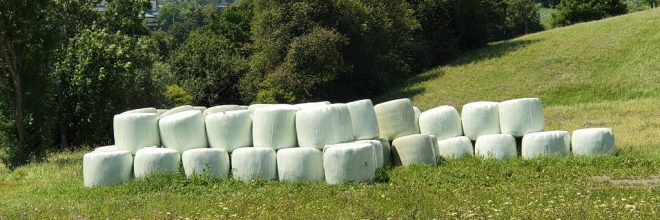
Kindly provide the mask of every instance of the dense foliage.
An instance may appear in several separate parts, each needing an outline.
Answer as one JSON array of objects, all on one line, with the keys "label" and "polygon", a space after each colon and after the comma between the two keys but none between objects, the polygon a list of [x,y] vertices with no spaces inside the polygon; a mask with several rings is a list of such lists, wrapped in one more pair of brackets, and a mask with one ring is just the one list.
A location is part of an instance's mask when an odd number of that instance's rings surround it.
[{"label": "dense foliage", "polygon": [[556,11],[552,16],[552,25],[556,27],[569,25],[582,22],[601,19],[607,17],[623,14],[627,12],[627,7],[622,0],[562,0],[559,5],[556,6]]},{"label": "dense foliage", "polygon": [[[59,149],[72,148],[85,144],[111,143],[112,116],[126,109],[149,106],[167,108],[182,104],[213,105],[226,103],[247,104],[255,102],[297,102],[328,100],[338,102],[377,96],[416,73],[445,63],[461,52],[485,46],[489,42],[511,38],[541,30],[539,22],[539,6],[554,6],[558,1],[509,0],[245,0],[226,6],[234,0],[179,0],[159,1],[163,5],[156,20],[159,28],[151,31],[144,23],[145,11],[153,6],[146,0],[107,0],[108,6],[104,12],[94,11],[97,0],[10,0],[0,2],[0,92],[0,148],[6,151],[11,167],[42,157],[47,150],[59,145]],[[617,1],[565,0],[556,8],[565,25],[585,17],[589,19],[625,12]],[[584,11],[584,6],[598,12]]]}]

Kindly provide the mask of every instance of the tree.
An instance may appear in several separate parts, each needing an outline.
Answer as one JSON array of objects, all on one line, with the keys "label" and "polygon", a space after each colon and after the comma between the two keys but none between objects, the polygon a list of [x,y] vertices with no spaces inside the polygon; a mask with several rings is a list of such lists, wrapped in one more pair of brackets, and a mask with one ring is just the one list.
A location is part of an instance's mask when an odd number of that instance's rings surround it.
[{"label": "tree", "polygon": [[114,114],[133,108],[149,106],[158,106],[162,89],[153,82],[150,69],[156,56],[156,45],[147,37],[131,37],[120,32],[109,33],[107,29],[93,27],[84,30],[74,38],[67,48],[65,56],[56,64],[54,74],[65,78],[66,82],[63,111],[67,114],[68,124],[68,132],[74,145],[109,143],[112,129],[112,118]]},{"label": "tree", "polygon": [[552,24],[554,27],[570,25],[572,24],[594,20],[602,19],[603,18],[627,13],[627,8],[626,4],[619,0],[562,0],[556,8],[557,9],[552,15]]},{"label": "tree", "polygon": [[538,6],[531,0],[506,0],[507,5],[506,22],[506,35],[509,37],[514,37],[530,33],[539,31],[543,29],[543,27],[540,23],[540,18]]},{"label": "tree", "polygon": [[149,34],[149,29],[144,25],[145,11],[150,5],[148,0],[105,0],[109,3],[106,10],[103,14],[100,24],[100,26],[105,28],[112,33],[119,31],[123,32],[124,34],[142,36]]},{"label": "tree", "polygon": [[16,129],[6,136],[15,137],[15,142],[9,150],[9,165],[13,167],[27,162],[31,159],[39,159],[45,152],[51,131],[48,125],[51,116],[44,110],[52,105],[52,99],[47,96],[52,88],[52,82],[48,76],[50,53],[54,48],[54,37],[50,34],[55,28],[49,21],[51,2],[46,0],[27,1],[23,0],[7,0],[0,2],[0,79],[3,83],[0,87],[5,95],[2,100],[8,111],[3,113],[13,112],[13,125]]}]

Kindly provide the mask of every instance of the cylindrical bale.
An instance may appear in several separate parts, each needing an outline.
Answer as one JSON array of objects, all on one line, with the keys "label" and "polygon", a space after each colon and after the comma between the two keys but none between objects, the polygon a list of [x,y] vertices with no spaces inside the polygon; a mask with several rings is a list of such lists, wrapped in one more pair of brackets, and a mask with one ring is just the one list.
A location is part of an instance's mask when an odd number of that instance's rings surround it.
[{"label": "cylindrical bale", "polygon": [[384,166],[384,148],[381,141],[377,140],[359,140],[361,141],[356,141],[356,143],[369,143],[374,149],[374,155],[375,165],[377,169],[379,168],[383,168]]},{"label": "cylindrical bale", "polygon": [[383,159],[384,157],[383,163],[384,167],[388,167],[392,166],[392,149],[389,141],[385,139],[381,138],[377,138],[376,140],[380,141],[382,146],[383,146]]},{"label": "cylindrical bale", "polygon": [[203,112],[208,109],[206,108],[208,107],[202,106],[193,106],[193,110],[197,110]]},{"label": "cylindrical bale", "polygon": [[324,179],[323,159],[322,150],[311,148],[289,148],[285,149],[277,150],[277,172],[280,181],[290,182],[307,181],[311,182],[320,181]]},{"label": "cylindrical bale", "polygon": [[537,98],[526,98],[522,99],[517,99],[500,102],[498,106],[499,110],[499,116],[501,131],[502,134],[509,134],[515,137],[521,137],[527,134],[544,130],[544,118],[541,100]]},{"label": "cylindrical bale", "polygon": [[589,128],[585,129],[581,129],[573,131],[572,136],[572,150],[573,154],[579,156],[583,156],[603,154],[615,154],[616,150],[615,141],[613,132],[611,128]]},{"label": "cylindrical bale", "polygon": [[253,180],[277,180],[277,165],[276,158],[277,158],[275,150],[271,148],[257,147],[249,147],[247,148],[241,148],[235,149],[231,155],[231,159],[232,175],[234,179],[247,182]]},{"label": "cylindrical bale", "polygon": [[380,132],[380,137],[389,140],[393,140],[399,137],[418,133],[418,129],[415,120],[415,113],[412,104],[409,99],[399,99],[377,104],[374,108]]},{"label": "cylindrical bale", "polygon": [[419,119],[422,112],[417,106],[413,106],[413,109],[415,117],[415,124],[417,127],[417,131],[419,131]]},{"label": "cylindrical bale", "polygon": [[133,162],[133,158],[130,151],[122,150],[104,150],[102,151],[95,151],[87,153],[83,156],[83,178],[85,187],[92,187],[118,184],[130,179]]},{"label": "cylindrical bale", "polygon": [[458,112],[454,107],[450,106],[440,106],[435,108],[428,110],[422,113],[419,118],[420,132],[422,134],[435,135],[438,140],[444,140],[453,137],[457,137],[463,135],[463,129],[461,124],[461,120],[460,116]]},{"label": "cylindrical bale", "polygon": [[159,116],[160,118],[160,116],[170,110],[168,109],[157,109],[156,112]]},{"label": "cylindrical bale", "polygon": [[296,123],[295,125],[297,133],[298,143],[299,147],[310,147],[319,149],[323,149],[325,145],[334,144],[351,141],[353,140],[353,133],[349,109],[345,104],[333,104],[312,108],[300,110],[296,113],[295,119]]},{"label": "cylindrical bale", "polygon": [[432,137],[428,135],[416,134],[397,138],[392,142],[393,152],[393,160],[395,165],[401,165],[405,166],[415,164],[423,164],[434,165],[436,162],[436,156],[433,149],[434,146]]},{"label": "cylindrical bale", "polygon": [[464,133],[471,140],[476,140],[479,136],[491,134],[500,134],[499,113],[497,102],[472,102],[474,103],[469,103],[463,106],[462,111],[462,122]]},{"label": "cylindrical bale", "polygon": [[331,103],[327,101],[324,101],[320,102],[312,102],[295,104],[294,107],[295,107],[301,110],[306,109],[320,107],[325,106],[331,104]]},{"label": "cylindrical bale", "polygon": [[504,134],[493,134],[489,135],[484,135],[479,137],[476,142],[475,147],[475,155],[478,155],[484,158],[497,159],[502,159],[513,158],[517,157],[516,142],[514,137],[510,135]]},{"label": "cylindrical bale", "polygon": [[324,149],[323,158],[323,163],[326,182],[330,184],[338,184],[350,182],[356,182],[371,181],[374,179],[376,169],[374,157],[374,148],[368,143],[345,143],[343,144],[329,145]]},{"label": "cylindrical bale", "polygon": [[187,111],[194,110],[192,106],[188,105],[182,105],[184,106],[179,106],[168,110],[165,112],[161,114],[160,113],[160,118],[163,118],[168,116],[174,114],[181,112]]},{"label": "cylindrical bale", "polygon": [[109,145],[107,146],[103,146],[95,148],[94,151],[109,151],[120,150],[114,145]]},{"label": "cylindrical bale", "polygon": [[549,131],[545,132],[540,132],[530,133],[523,136],[521,147],[521,153],[523,158],[529,159],[541,156],[552,155],[558,155],[560,156],[568,154],[570,151],[570,134],[566,131]]},{"label": "cylindrical bale", "polygon": [[252,113],[248,110],[236,110],[222,113],[217,113],[206,116],[205,120],[206,130],[210,147],[223,149],[231,153],[234,149],[242,147],[250,147],[253,145],[252,140]]},{"label": "cylindrical bale", "polygon": [[252,132],[253,136],[253,143],[255,147],[265,147],[275,149],[289,148],[297,146],[297,141],[295,120],[297,108],[289,105],[275,105],[270,107],[258,108],[254,110],[252,118],[253,122]]},{"label": "cylindrical bale", "polygon": [[208,148],[208,143],[205,129],[204,118],[200,110],[191,110],[189,111],[180,112],[160,119],[159,124],[160,131],[164,147],[174,149],[181,153],[187,150],[197,148]]},{"label": "cylindrical bale", "polygon": [[156,113],[124,113],[113,116],[113,130],[115,142],[115,145],[118,149],[130,151],[133,155],[139,149],[152,146],[161,146],[161,140],[158,128],[159,115]]},{"label": "cylindrical bale", "polygon": [[122,113],[157,113],[157,109],[150,107],[145,108],[135,109],[124,112]]},{"label": "cylindrical bale", "polygon": [[347,103],[348,108],[351,116],[351,120],[352,124],[354,137],[356,140],[360,140],[373,139],[378,138],[379,134],[378,122],[377,120],[372,101],[368,99],[363,99],[365,100],[361,100]]},{"label": "cylindrical bale", "polygon": [[279,104],[253,104],[248,106],[248,110],[254,111],[254,110],[262,108],[266,108],[272,106],[277,105]]},{"label": "cylindrical bale", "polygon": [[150,147],[148,148],[143,148],[137,151],[134,160],[134,174],[135,178],[140,178],[150,176],[156,174],[160,174],[169,173],[173,174],[178,172],[179,163],[180,159],[180,155],[175,149],[161,148]]},{"label": "cylindrical bale", "polygon": [[228,177],[230,166],[230,159],[228,153],[224,149],[212,148],[198,148],[184,151],[181,157],[185,175],[189,177],[193,175],[207,175],[219,179],[224,179]]},{"label": "cylindrical bale", "polygon": [[445,159],[453,159],[462,158],[468,156],[474,155],[474,151],[473,146],[469,138],[462,136],[454,137],[443,140],[437,142],[438,148],[438,155]]},{"label": "cylindrical bale", "polygon": [[208,115],[216,113],[231,111],[239,110],[243,110],[242,107],[241,107],[237,105],[217,105],[219,106],[214,106],[207,109],[203,111],[203,115],[207,116]]}]

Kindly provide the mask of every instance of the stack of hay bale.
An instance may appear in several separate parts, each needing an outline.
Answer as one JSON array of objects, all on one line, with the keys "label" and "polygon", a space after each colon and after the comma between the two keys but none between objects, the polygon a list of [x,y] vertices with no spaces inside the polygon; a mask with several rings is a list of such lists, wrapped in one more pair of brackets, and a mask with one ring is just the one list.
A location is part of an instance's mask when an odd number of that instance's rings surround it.
[{"label": "stack of hay bale", "polygon": [[[88,187],[114,184],[159,173],[178,173],[180,161],[186,176],[202,174],[221,179],[231,177],[243,181],[259,180],[302,181],[325,181],[332,184],[373,180],[377,169],[396,165],[435,164],[439,159],[460,158],[476,154],[482,157],[500,159],[516,157],[520,154],[526,159],[549,155],[565,155],[571,151],[576,155],[589,155],[615,152],[612,130],[604,128],[574,130],[572,141],[567,131],[544,131],[543,110],[539,99],[519,99],[500,102],[475,102],[464,105],[461,114],[452,106],[441,106],[422,112],[407,99],[392,100],[374,106],[371,100],[366,99],[344,104],[332,104],[328,102],[303,103],[294,105],[282,104],[255,104],[250,106],[224,105],[207,108],[199,106],[182,106],[167,110],[148,108],[132,110],[116,115],[113,120],[115,145],[98,148],[83,157],[84,185]],[[521,145],[516,146],[516,138],[522,138]]]}]

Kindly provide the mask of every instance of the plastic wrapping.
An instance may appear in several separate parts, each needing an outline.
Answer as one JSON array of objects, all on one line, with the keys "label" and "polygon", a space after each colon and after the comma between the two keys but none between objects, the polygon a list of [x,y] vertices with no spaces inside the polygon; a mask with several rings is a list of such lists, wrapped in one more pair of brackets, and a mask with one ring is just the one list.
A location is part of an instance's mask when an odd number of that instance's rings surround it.
[{"label": "plastic wrapping", "polygon": [[500,125],[502,134],[509,134],[517,137],[521,137],[527,134],[544,130],[544,120],[543,111],[540,99],[536,98],[526,98],[522,99],[517,99],[500,102],[498,106],[499,110]]},{"label": "plastic wrapping", "polygon": [[394,140],[395,138],[418,133],[417,125],[415,123],[415,115],[412,104],[409,99],[399,99],[377,104],[374,108],[380,133],[380,137],[389,140]]},{"label": "plastic wrapping", "polygon": [[214,106],[207,109],[203,111],[203,113],[205,116],[210,114],[223,112],[239,110],[243,110],[243,108],[237,105],[221,105],[217,106]]},{"label": "plastic wrapping", "polygon": [[413,105],[413,109],[415,117],[415,124],[417,128],[417,131],[419,131],[419,119],[422,112],[421,111],[418,107],[414,106]]},{"label": "plastic wrapping", "polygon": [[130,110],[123,113],[157,113],[157,109],[149,107],[147,108],[143,108]]},{"label": "plastic wrapping", "polygon": [[254,111],[254,110],[262,108],[266,108],[274,105],[279,105],[277,104],[253,104],[248,106],[248,110]]},{"label": "plastic wrapping", "polygon": [[252,119],[253,121],[253,143],[255,147],[266,147],[276,149],[288,148],[297,146],[297,141],[295,120],[297,108],[289,105],[276,105],[271,107],[258,108],[254,110]]},{"label": "plastic wrapping", "polygon": [[437,150],[439,156],[445,159],[453,159],[462,158],[468,156],[474,155],[473,145],[468,137],[462,136],[454,137],[443,140],[437,142],[438,149]]},{"label": "plastic wrapping", "polygon": [[419,134],[415,134],[397,138],[392,142],[393,154],[393,161],[395,165],[401,165],[405,166],[415,164],[423,164],[434,165],[436,162],[436,156],[434,152],[434,145],[432,137],[428,135]]},{"label": "plastic wrapping", "polygon": [[379,140],[359,140],[361,141],[356,141],[356,143],[369,143],[374,149],[374,159],[376,168],[383,168],[384,166],[384,148],[382,142]]},{"label": "plastic wrapping", "polygon": [[158,128],[159,115],[156,113],[124,113],[113,116],[113,129],[115,144],[116,147],[121,150],[127,150],[134,154],[139,149],[152,146],[161,146],[161,140]]},{"label": "plastic wrapping", "polygon": [[244,147],[252,147],[252,116],[250,110],[236,110],[234,111],[230,111],[223,113],[218,113],[207,115],[205,119],[206,131],[210,147],[215,148],[220,148],[230,152],[237,148]]},{"label": "plastic wrapping", "polygon": [[348,107],[351,117],[351,121],[353,130],[354,138],[358,140],[374,139],[379,137],[379,132],[378,123],[374,109],[372,101],[368,99],[361,100],[352,102],[346,104]]},{"label": "plastic wrapping", "polygon": [[440,106],[424,112],[420,115],[419,119],[420,133],[422,134],[435,135],[438,140],[444,140],[453,137],[457,137],[463,135],[463,130],[460,116],[458,112],[454,107],[450,106]]},{"label": "plastic wrapping", "polygon": [[383,159],[384,157],[383,163],[384,167],[387,167],[392,166],[392,155],[391,157],[392,151],[391,146],[389,141],[385,139],[381,138],[377,138],[376,140],[380,141],[383,148]]},{"label": "plastic wrapping", "polygon": [[248,148],[241,148],[235,149],[231,155],[231,160],[232,174],[234,179],[247,182],[253,180],[277,180],[277,173],[276,152],[272,148],[256,147],[250,147]]},{"label": "plastic wrapping", "polygon": [[170,110],[166,109],[157,109],[156,112],[159,116],[160,118],[160,114],[161,115],[167,112],[168,111]]},{"label": "plastic wrapping", "polygon": [[163,118],[168,116],[174,114],[181,112],[187,111],[194,110],[192,106],[188,105],[182,105],[184,106],[179,106],[171,109],[161,114],[160,113],[160,118]]},{"label": "plastic wrapping", "polygon": [[174,149],[162,148],[149,147],[147,148],[143,148],[137,151],[134,160],[134,174],[135,178],[140,178],[149,176],[154,174],[171,173],[178,173],[178,170],[180,158],[180,154]]},{"label": "plastic wrapping", "polygon": [[181,153],[187,150],[195,148],[204,148],[208,147],[207,137],[205,129],[204,118],[200,110],[191,110],[189,111],[180,112],[160,119],[159,124],[160,131],[162,138],[162,143],[164,147],[174,149]]},{"label": "plastic wrapping", "polygon": [[338,184],[352,182],[372,181],[374,179],[376,167],[374,157],[374,149],[370,143],[344,143],[343,144],[329,145],[324,148],[323,157],[323,163],[326,182],[330,184]]},{"label": "plastic wrapping", "polygon": [[320,107],[331,104],[331,103],[327,101],[322,101],[324,102],[312,102],[296,104],[293,106],[301,110],[304,109],[306,109]]},{"label": "plastic wrapping", "polygon": [[109,151],[120,150],[114,145],[110,145],[108,146],[103,146],[95,148],[94,151]]},{"label": "plastic wrapping", "polygon": [[469,103],[463,106],[462,111],[462,122],[464,133],[471,140],[476,140],[479,136],[491,134],[500,134],[499,113],[498,107],[498,103],[494,102],[472,102],[474,103]]},{"label": "plastic wrapping", "polygon": [[104,150],[100,151],[95,151],[87,153],[83,156],[83,178],[85,187],[92,187],[109,185],[118,184],[128,180],[131,178],[131,171],[133,162],[133,158],[130,151],[123,150]]},{"label": "plastic wrapping", "polygon": [[517,157],[516,141],[514,137],[510,135],[504,134],[493,134],[489,135],[480,136],[477,140],[475,146],[475,155],[478,155],[484,158],[497,159],[502,159],[513,158]]},{"label": "plastic wrapping", "polygon": [[295,120],[295,125],[297,133],[298,145],[301,147],[310,147],[319,149],[323,149],[325,145],[334,144],[351,141],[353,140],[353,133],[350,113],[346,104],[333,104],[300,110],[296,113]]},{"label": "plastic wrapping", "polygon": [[187,150],[182,154],[182,162],[185,174],[185,175],[189,177],[193,175],[207,175],[219,179],[224,179],[228,177],[230,166],[230,159],[228,153],[224,149],[210,148],[200,148]]},{"label": "plastic wrapping", "polygon": [[303,181],[308,181],[312,182],[324,180],[323,158],[322,151],[314,148],[289,148],[285,149],[277,150],[277,172],[280,181],[292,182]]},{"label": "plastic wrapping", "polygon": [[615,154],[616,152],[615,140],[613,132],[611,128],[588,128],[586,129],[581,129],[573,131],[572,136],[572,151],[574,155],[583,156],[603,154]]},{"label": "plastic wrapping", "polygon": [[526,134],[522,139],[521,152],[522,158],[529,159],[541,156],[552,155],[557,155],[562,156],[568,154],[570,151],[570,134],[566,131],[549,131],[545,132],[539,132]]},{"label": "plastic wrapping", "polygon": [[197,110],[203,112],[208,109],[206,108],[208,107],[202,106],[193,106],[193,110]]}]

